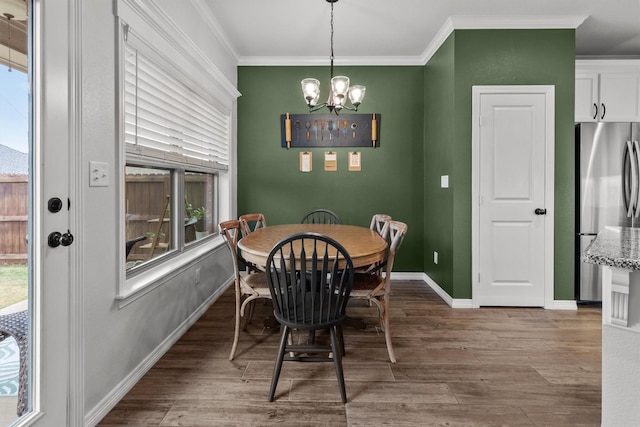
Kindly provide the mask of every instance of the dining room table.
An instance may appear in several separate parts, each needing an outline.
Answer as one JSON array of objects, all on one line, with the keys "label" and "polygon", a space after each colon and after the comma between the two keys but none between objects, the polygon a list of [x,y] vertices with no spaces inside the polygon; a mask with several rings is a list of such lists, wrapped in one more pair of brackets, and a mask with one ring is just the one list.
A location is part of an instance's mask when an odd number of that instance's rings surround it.
[{"label": "dining room table", "polygon": [[[273,247],[281,240],[295,234],[309,232],[327,236],[335,240],[343,246],[349,254],[355,269],[359,269],[368,267],[384,260],[389,244],[377,232],[366,227],[341,224],[296,224],[271,225],[258,229],[250,234],[241,238],[237,245],[239,254],[243,259],[262,270],[266,269],[267,259]],[[366,324],[361,320],[348,317],[345,321],[345,325],[361,330],[366,328]]]},{"label": "dining room table", "polygon": [[353,265],[356,269],[369,266],[384,260],[388,244],[378,233],[366,227],[340,224],[284,224],[282,225],[272,225],[261,228],[242,238],[238,242],[238,249],[242,258],[262,269],[265,268],[268,256],[274,246],[281,240],[294,234],[308,232],[316,233],[327,236],[335,240],[345,248],[351,257]]}]

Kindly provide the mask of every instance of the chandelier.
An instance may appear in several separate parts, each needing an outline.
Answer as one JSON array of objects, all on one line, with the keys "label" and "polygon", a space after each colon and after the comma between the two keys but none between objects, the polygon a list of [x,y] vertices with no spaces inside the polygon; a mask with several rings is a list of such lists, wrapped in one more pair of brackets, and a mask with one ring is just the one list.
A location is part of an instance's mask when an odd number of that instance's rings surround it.
[{"label": "chandelier", "polygon": [[[320,81],[314,78],[306,78],[301,81],[303,95],[309,108],[309,112],[314,112],[326,106],[331,114],[332,111],[337,115],[343,107],[350,110],[356,111],[363,100],[366,90],[365,86],[359,85],[354,85],[350,86],[350,81],[349,77],[343,76],[334,76],[333,71],[334,51],[333,46],[334,24],[334,4],[339,0],[326,0],[331,6],[331,51],[330,60],[331,88],[327,102],[318,104],[320,93]],[[347,95],[352,106],[348,106],[346,102]]]}]

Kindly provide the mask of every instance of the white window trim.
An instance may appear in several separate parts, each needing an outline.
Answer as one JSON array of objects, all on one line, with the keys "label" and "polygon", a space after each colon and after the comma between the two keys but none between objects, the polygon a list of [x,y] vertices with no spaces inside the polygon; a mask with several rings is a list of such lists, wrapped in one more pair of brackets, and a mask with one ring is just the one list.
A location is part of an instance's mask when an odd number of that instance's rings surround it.
[{"label": "white window trim", "polygon": [[[131,0],[116,0],[114,4],[114,15],[147,36],[158,50],[175,60],[177,65],[198,84],[198,89],[207,93],[211,99],[217,100],[216,107],[229,114],[229,162],[233,161],[235,148],[232,143],[235,132],[233,115],[235,114],[235,101],[240,94],[232,83],[228,81],[215,65],[186,38],[179,32],[169,32],[175,26],[153,3],[145,4]],[[200,244],[190,245],[189,250],[178,252],[159,263],[127,278],[124,266],[125,245],[124,200],[125,185],[124,172],[117,177],[119,191],[118,206],[119,242],[116,255],[121,263],[120,276],[116,297],[121,308],[159,286],[169,279],[225,243],[220,235],[216,235],[206,239]],[[117,42],[117,51],[118,57],[116,74],[118,81],[118,138],[119,166],[122,171],[128,160],[135,162],[137,156],[127,155],[123,140],[124,100],[120,93],[123,84],[122,61],[120,45],[122,26],[118,21]],[[195,165],[187,167],[182,165],[190,171],[216,173],[218,178],[217,199],[219,204],[218,215],[222,218],[225,214],[233,211],[233,207],[222,207],[230,201],[229,193],[233,181],[229,171],[225,173]],[[151,164],[147,158],[144,163]],[[234,169],[229,165],[230,171]],[[169,166],[170,162],[163,165]]]}]

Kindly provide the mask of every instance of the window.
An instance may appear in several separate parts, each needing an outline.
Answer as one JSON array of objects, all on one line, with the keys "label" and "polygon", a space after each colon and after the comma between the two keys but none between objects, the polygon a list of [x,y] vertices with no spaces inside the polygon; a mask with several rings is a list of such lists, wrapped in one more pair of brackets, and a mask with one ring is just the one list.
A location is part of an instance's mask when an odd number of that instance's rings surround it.
[{"label": "window", "polygon": [[231,114],[229,109],[222,108],[216,98],[198,84],[171,58],[141,38],[125,23],[121,21],[120,79],[121,83],[121,129],[124,146],[124,210],[125,268],[127,276],[151,269],[179,254],[187,253],[217,233],[216,227],[218,216],[218,176],[228,170],[231,127]]}]

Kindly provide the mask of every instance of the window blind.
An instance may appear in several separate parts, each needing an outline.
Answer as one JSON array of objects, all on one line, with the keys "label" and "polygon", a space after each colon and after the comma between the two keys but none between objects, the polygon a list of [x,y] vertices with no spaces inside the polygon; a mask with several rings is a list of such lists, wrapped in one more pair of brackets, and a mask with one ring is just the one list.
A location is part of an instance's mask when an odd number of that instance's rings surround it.
[{"label": "window blind", "polygon": [[168,62],[150,49],[145,49],[145,45],[138,38],[136,43],[133,34],[126,28],[123,54],[124,88],[124,136],[127,153],[169,161],[187,166],[192,165],[219,170],[227,170],[229,165],[230,128],[231,124],[230,114],[223,112],[185,82],[189,79],[181,76],[176,68],[167,66]]}]

